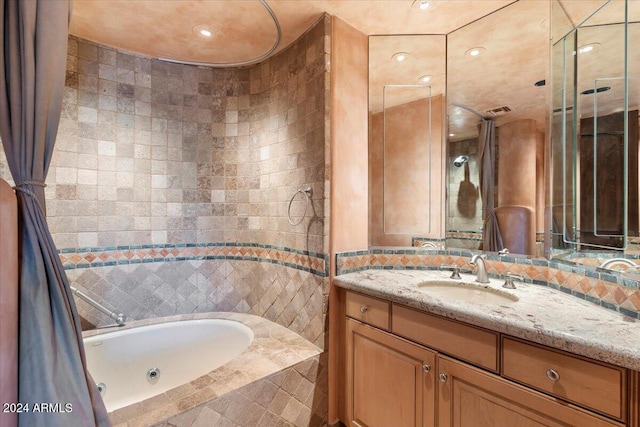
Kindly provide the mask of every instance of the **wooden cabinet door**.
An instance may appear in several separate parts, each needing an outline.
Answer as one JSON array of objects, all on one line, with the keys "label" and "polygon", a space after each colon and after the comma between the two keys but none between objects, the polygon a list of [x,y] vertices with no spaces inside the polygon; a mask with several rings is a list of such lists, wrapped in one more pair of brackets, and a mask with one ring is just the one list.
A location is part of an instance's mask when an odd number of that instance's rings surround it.
[{"label": "wooden cabinet door", "polygon": [[438,356],[438,427],[454,426],[459,427],[538,427],[543,426],[610,427],[623,425],[557,399],[529,389],[460,362],[443,356]]},{"label": "wooden cabinet door", "polygon": [[348,318],[346,324],[346,377],[346,399],[348,427],[434,427],[435,417],[435,369],[436,353],[412,343]]}]

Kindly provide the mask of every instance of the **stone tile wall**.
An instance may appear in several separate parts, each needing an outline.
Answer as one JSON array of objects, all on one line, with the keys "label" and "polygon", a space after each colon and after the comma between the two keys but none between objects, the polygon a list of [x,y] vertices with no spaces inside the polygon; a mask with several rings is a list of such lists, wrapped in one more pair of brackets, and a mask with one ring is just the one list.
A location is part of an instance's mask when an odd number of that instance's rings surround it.
[{"label": "stone tile wall", "polygon": [[327,425],[327,352],[306,361],[226,394],[155,425],[155,427],[236,426],[269,427],[275,426],[284,427],[318,427]]},{"label": "stone tile wall", "polygon": [[[72,284],[134,318],[220,309],[259,313],[289,327],[322,346],[327,265],[314,269],[306,253],[318,254],[323,265],[328,251],[328,155],[328,63],[330,18],[324,15],[310,30],[282,52],[255,66],[243,69],[215,69],[175,64],[119,51],[70,36],[69,40],[66,83],[61,121],[46,188],[48,222],[55,241],[63,256]],[[225,244],[276,246],[285,254],[304,253],[294,263],[245,260],[244,254],[224,254],[229,261],[176,262],[153,255],[139,260],[144,265],[118,265],[127,250],[159,251],[182,246],[214,245]],[[299,193],[290,208],[295,223],[307,212],[300,225],[292,226],[287,219],[289,201],[299,188],[308,186],[314,191],[310,203]],[[87,326],[105,324],[105,318],[79,302],[79,310]],[[0,149],[0,176],[10,181],[10,173]],[[70,270],[83,262],[83,270]]]},{"label": "stone tile wall", "polygon": [[[71,282],[92,298],[103,302],[111,310],[124,313],[129,320],[162,317],[188,313],[201,313],[215,311],[225,311],[255,314],[284,326],[304,337],[321,348],[325,347],[325,321],[327,310],[328,278],[311,273],[266,262],[226,259],[215,259],[134,264],[67,270]],[[112,320],[82,300],[78,300],[77,305],[84,329],[113,324]]]}]

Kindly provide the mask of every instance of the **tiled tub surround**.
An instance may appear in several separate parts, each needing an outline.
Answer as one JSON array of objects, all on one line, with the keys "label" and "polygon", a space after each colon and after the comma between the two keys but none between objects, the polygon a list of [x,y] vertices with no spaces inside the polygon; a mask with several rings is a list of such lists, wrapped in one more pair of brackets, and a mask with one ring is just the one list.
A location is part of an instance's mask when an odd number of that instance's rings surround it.
[{"label": "tiled tub surround", "polygon": [[[227,319],[241,322],[252,329],[255,337],[248,349],[235,359],[209,373],[157,396],[112,412],[110,418],[115,427],[147,426],[151,425],[185,427],[201,425],[215,425],[270,426],[275,424],[283,426],[320,426],[326,424],[326,410],[327,392],[325,355],[317,347],[285,328],[257,316],[231,313],[207,313],[203,314],[168,317],[128,323],[124,328],[129,328],[170,321],[210,318]],[[86,337],[110,332],[111,328],[85,332]]]},{"label": "tiled tub surround", "polygon": [[[601,270],[577,265],[569,265],[558,261],[533,258],[501,257],[494,254],[487,256],[486,265],[490,277],[501,278],[508,272],[524,276],[524,282],[551,288],[636,319],[640,319],[640,281]],[[465,273],[475,272],[475,267],[468,264],[473,253],[464,251],[434,251],[422,249],[372,249],[338,254],[336,258],[336,269],[338,275],[367,270],[383,269],[388,270],[437,270],[442,265],[456,265]]]},{"label": "tiled tub surround", "polygon": [[[460,282],[449,278],[450,273],[442,271],[398,271],[368,270],[336,277],[333,282],[338,286],[474,325],[606,362],[636,370],[640,370],[640,325],[639,321],[602,308],[552,289],[525,283],[517,284],[517,289],[502,289],[502,280],[492,279],[488,287],[518,297],[517,301],[497,303],[470,302],[455,298],[439,297],[419,288],[419,283],[430,280]],[[473,283],[475,276],[463,274],[462,281]]]},{"label": "tiled tub surround", "polygon": [[[254,314],[265,318],[283,326],[300,335],[321,348],[325,348],[328,278],[301,270],[269,262],[251,261],[239,259],[201,259],[168,261],[73,269],[67,271],[71,284],[115,311],[124,313],[129,321],[184,314],[220,311]],[[81,300],[77,300],[77,307],[85,329],[113,324],[113,320]]]}]

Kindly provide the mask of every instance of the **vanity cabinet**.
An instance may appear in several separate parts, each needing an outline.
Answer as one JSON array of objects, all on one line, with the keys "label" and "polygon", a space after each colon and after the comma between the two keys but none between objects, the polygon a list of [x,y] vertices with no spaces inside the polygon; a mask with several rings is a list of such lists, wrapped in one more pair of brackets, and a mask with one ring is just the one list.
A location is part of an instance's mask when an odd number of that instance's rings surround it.
[{"label": "vanity cabinet", "polygon": [[438,360],[438,426],[475,427],[534,427],[541,426],[611,427],[623,425],[527,388],[448,357],[439,355]]},{"label": "vanity cabinet", "polygon": [[544,346],[351,291],[344,291],[345,351],[344,417],[348,427],[429,427],[521,427],[547,426],[608,427],[637,426],[636,404],[627,400],[638,394],[632,390],[628,394],[628,383],[637,383],[637,376],[625,369]]},{"label": "vanity cabinet", "polygon": [[348,426],[353,427],[434,427],[435,385],[434,377],[436,358],[435,352],[351,319],[346,319],[347,341],[347,408]]}]

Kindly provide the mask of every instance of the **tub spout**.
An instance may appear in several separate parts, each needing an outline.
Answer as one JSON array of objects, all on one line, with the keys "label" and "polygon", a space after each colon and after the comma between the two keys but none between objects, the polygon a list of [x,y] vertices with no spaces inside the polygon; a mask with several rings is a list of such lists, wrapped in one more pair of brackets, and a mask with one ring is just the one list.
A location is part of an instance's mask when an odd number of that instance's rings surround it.
[{"label": "tub spout", "polygon": [[599,268],[603,268],[610,269],[615,265],[625,265],[631,269],[638,269],[639,266],[635,263],[634,262],[624,258],[614,258],[606,260],[599,265]]},{"label": "tub spout", "polygon": [[124,326],[125,324],[126,316],[122,313],[117,313],[108,309],[103,305],[74,287],[70,286],[72,293],[81,299],[94,307],[110,317],[116,322],[118,326]]}]

